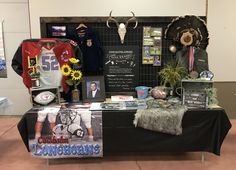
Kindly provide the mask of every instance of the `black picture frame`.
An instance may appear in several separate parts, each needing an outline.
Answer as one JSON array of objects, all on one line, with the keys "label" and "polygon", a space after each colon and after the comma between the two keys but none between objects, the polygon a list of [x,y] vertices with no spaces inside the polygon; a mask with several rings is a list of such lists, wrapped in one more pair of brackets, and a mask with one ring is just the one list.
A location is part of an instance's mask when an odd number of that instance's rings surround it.
[{"label": "black picture frame", "polygon": [[[105,101],[105,89],[104,80],[104,76],[86,76],[83,78],[82,85],[82,96],[83,102],[101,102]],[[91,89],[93,88],[93,89],[97,89],[96,94],[92,95]]]}]

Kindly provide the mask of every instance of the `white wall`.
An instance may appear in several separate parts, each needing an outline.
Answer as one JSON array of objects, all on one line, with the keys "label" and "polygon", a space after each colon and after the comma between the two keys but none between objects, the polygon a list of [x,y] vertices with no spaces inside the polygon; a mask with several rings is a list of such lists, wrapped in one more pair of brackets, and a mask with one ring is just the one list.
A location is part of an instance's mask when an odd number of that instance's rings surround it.
[{"label": "white wall", "polygon": [[158,0],[85,0],[72,0],[68,1],[60,0],[29,0],[30,8],[31,21],[32,31],[32,37],[36,38],[40,37],[40,30],[39,17],[53,16],[108,16],[110,11],[113,10],[113,16],[130,16],[130,11],[132,11],[138,16],[180,16],[188,14],[198,15],[205,16],[205,0]]},{"label": "white wall", "polygon": [[[30,0],[30,9],[32,29],[32,36],[36,38],[40,36],[40,32],[39,17],[42,16],[107,16],[110,10],[113,10],[113,15],[124,16],[129,16],[131,10],[134,11],[137,16],[180,16],[188,14],[205,16],[206,8],[205,4],[207,0],[180,0],[176,1],[172,0],[146,0],[142,1],[132,0],[102,0],[98,1],[92,0],[72,0],[68,3],[62,0],[52,0],[48,1],[44,0],[39,1],[37,0]],[[228,0],[224,1],[218,0],[209,0],[208,9],[208,22],[207,24],[210,35],[210,43],[207,49],[209,56],[209,65],[215,76],[214,81],[236,81],[236,75],[235,77],[236,68],[234,65],[236,62],[236,58],[234,54],[234,42],[236,35],[234,32],[236,25],[236,23],[232,17],[235,16],[236,2],[235,0]]]},{"label": "white wall", "polygon": [[227,0],[223,1],[219,0],[209,0],[209,4],[208,23],[207,23],[209,31],[210,37],[210,42],[207,50],[209,57],[209,63],[210,69],[214,72],[215,76],[214,80],[219,81],[236,81],[236,47],[235,43],[236,39],[236,19],[235,21],[236,13],[236,0]]},{"label": "white wall", "polygon": [[[0,96],[6,97],[13,103],[12,108],[7,114],[21,114],[28,110],[30,107],[29,97],[28,93],[26,89],[23,85],[21,77],[16,74],[11,67],[11,61],[14,54],[17,48],[22,40],[30,37],[29,19],[28,8],[28,0],[0,0],[0,19],[4,19],[3,29],[4,29],[5,54],[7,63],[7,78],[0,78]],[[1,115],[6,113],[0,113]]]},{"label": "white wall", "polygon": [[[206,8],[205,4],[207,0],[180,0],[176,1],[172,0],[146,0],[142,1],[134,0],[83,0],[72,0],[68,1],[60,0],[29,0],[30,14],[30,19],[32,38],[40,38],[40,28],[39,17],[44,16],[108,16],[110,10],[113,10],[113,16],[129,16],[131,10],[138,16],[181,16],[189,14],[201,16],[205,16]],[[236,23],[234,18],[235,14],[236,4],[236,0],[228,0],[224,1],[218,0],[209,0],[208,15],[208,28],[210,35],[210,43],[207,49],[209,56],[210,69],[214,72],[216,81],[236,81],[236,69],[234,65],[236,62],[236,58],[234,50],[234,41],[236,38],[236,34],[234,34]],[[22,114],[30,107],[29,96],[27,91],[22,82],[22,79],[13,72],[10,65],[12,57],[20,42],[23,39],[29,38],[30,34],[29,25],[29,17],[28,13],[27,0],[0,0],[0,17],[4,19],[4,32],[6,48],[8,79],[0,79],[0,96],[7,96],[14,104],[14,109],[13,114]]]}]

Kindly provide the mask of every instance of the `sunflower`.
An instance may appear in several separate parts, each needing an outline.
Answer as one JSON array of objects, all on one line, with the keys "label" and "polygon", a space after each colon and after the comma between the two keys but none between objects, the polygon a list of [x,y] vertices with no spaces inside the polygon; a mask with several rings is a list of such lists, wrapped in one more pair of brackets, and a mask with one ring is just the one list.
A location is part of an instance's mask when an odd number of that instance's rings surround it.
[{"label": "sunflower", "polygon": [[66,64],[62,66],[61,70],[63,75],[65,76],[69,76],[71,72],[71,67],[68,65]]},{"label": "sunflower", "polygon": [[70,58],[69,61],[74,64],[78,63],[80,60],[75,58]]},{"label": "sunflower", "polygon": [[78,70],[73,70],[71,73],[72,80],[80,80],[82,77],[82,72]]}]

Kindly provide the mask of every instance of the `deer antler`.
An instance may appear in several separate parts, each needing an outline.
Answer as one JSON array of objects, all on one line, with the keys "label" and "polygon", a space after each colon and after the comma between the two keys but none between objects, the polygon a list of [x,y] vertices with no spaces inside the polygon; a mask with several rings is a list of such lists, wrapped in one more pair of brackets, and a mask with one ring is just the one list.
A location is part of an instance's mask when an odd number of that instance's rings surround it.
[{"label": "deer antler", "polygon": [[136,28],[138,23],[136,18],[133,12],[131,10],[131,12],[133,15],[133,17],[132,17],[126,21],[126,24],[123,23],[123,22],[119,24],[117,20],[111,16],[112,12],[111,10],[109,16],[109,17],[106,22],[108,28],[109,27],[110,29],[109,22],[110,21],[114,21],[116,24],[118,29],[118,33],[120,37],[121,43],[122,45],[124,42],[124,38],[127,30],[126,29],[128,25],[129,21],[134,20],[136,21],[136,23],[133,29],[135,29]]},{"label": "deer antler", "polygon": [[107,27],[109,27],[110,29],[109,22],[110,20],[115,22],[118,28],[119,26],[119,24],[116,19],[111,16],[112,12],[111,10],[109,16],[109,17],[106,22]]},{"label": "deer antler", "polygon": [[131,10],[131,12],[133,16],[134,17],[132,17],[126,21],[125,27],[127,27],[129,22],[130,21],[135,20],[135,25],[133,29],[135,29],[137,27],[138,23],[137,19],[136,19],[135,15]]}]

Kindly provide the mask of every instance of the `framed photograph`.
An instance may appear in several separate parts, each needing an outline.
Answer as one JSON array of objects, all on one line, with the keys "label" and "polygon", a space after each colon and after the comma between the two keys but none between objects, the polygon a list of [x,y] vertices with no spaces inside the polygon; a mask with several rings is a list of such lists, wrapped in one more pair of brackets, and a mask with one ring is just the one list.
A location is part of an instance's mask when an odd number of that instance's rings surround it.
[{"label": "framed photograph", "polygon": [[151,35],[151,27],[147,26],[149,27],[143,27],[143,37],[150,37]]},{"label": "framed photograph", "polygon": [[154,44],[154,39],[152,38],[144,38],[143,41],[143,45],[146,46],[153,46]]},{"label": "framed photograph", "polygon": [[147,57],[143,57],[142,62],[142,64],[153,64],[154,62],[154,57],[153,56],[149,56]]},{"label": "framed photograph", "polygon": [[105,91],[104,80],[104,76],[85,76],[82,83],[82,93],[83,101],[86,102],[97,102],[101,101],[101,102],[105,100]]},{"label": "framed photograph", "polygon": [[155,46],[156,47],[150,47],[150,55],[161,55],[161,49],[159,47]]},{"label": "framed photograph", "polygon": [[32,57],[28,56],[28,68],[31,68],[36,66],[37,63],[38,65],[37,56],[33,57]]},{"label": "framed photograph", "polygon": [[161,66],[161,56],[160,55],[156,55],[155,57],[154,55],[154,59],[153,66]]},{"label": "framed photograph", "polygon": [[153,37],[161,37],[162,35],[162,28],[152,27],[151,27],[150,31],[150,35]]},{"label": "framed photograph", "polygon": [[144,46],[143,49],[143,57],[150,57],[150,47]]},{"label": "framed photograph", "polygon": [[64,37],[66,36],[66,26],[52,26],[52,36],[57,37],[59,36],[60,38],[61,36]]}]

